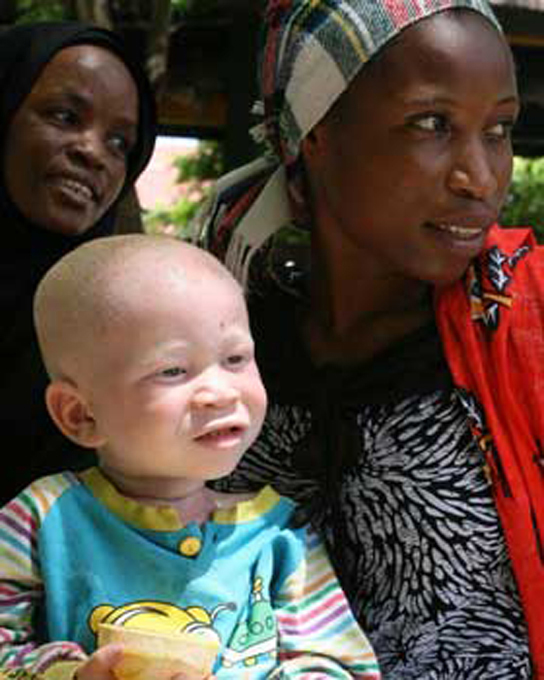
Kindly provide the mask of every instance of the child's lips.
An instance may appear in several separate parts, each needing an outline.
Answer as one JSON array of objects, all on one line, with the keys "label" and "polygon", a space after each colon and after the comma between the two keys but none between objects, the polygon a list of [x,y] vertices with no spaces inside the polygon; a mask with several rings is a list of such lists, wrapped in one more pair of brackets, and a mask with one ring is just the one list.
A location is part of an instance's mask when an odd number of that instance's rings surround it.
[{"label": "child's lips", "polygon": [[238,424],[230,425],[215,427],[200,434],[195,437],[196,442],[218,446],[228,446],[239,443],[243,437],[246,428]]}]

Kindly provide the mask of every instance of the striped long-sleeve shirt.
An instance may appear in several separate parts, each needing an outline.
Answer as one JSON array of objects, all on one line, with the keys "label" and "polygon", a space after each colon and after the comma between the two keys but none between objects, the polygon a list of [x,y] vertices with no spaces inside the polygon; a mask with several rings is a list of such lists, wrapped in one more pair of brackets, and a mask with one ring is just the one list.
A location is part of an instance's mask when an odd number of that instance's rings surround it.
[{"label": "striped long-sleeve shirt", "polygon": [[24,669],[56,678],[70,678],[75,666],[96,647],[100,622],[171,633],[194,634],[220,642],[214,672],[218,680],[249,678],[355,678],[374,680],[380,677],[375,656],[363,632],[359,629],[318,537],[307,528],[290,527],[294,505],[267,486],[253,498],[226,509],[216,510],[207,524],[182,524],[174,508],[143,505],[121,496],[96,468],[79,475],[68,473],[51,476],[35,482],[0,511],[0,667]]}]

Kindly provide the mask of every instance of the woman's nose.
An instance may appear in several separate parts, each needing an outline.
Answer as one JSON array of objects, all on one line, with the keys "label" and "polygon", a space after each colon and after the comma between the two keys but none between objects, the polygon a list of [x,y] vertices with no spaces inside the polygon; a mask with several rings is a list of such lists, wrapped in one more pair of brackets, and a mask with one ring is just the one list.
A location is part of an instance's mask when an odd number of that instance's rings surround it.
[{"label": "woman's nose", "polygon": [[72,148],[74,155],[87,164],[97,167],[105,165],[105,159],[106,151],[101,136],[97,130],[90,129],[79,133],[75,140]]},{"label": "woman's nose", "polygon": [[451,168],[448,179],[449,186],[452,191],[462,196],[479,200],[485,200],[493,196],[498,187],[497,177],[492,160],[483,140],[478,139],[467,141],[460,153],[456,157]]}]

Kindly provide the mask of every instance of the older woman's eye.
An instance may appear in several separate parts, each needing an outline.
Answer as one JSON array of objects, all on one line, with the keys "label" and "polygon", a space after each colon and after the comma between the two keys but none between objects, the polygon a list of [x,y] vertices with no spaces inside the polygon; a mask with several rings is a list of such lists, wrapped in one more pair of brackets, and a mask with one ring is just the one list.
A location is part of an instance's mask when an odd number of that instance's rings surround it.
[{"label": "older woman's eye", "polygon": [[110,146],[115,153],[124,157],[128,156],[133,146],[133,142],[126,135],[120,134],[116,134],[111,136],[109,142]]},{"label": "older woman's eye", "polygon": [[79,120],[77,115],[75,111],[69,108],[62,107],[64,108],[57,108],[49,110],[49,117],[55,122],[64,125],[69,125],[76,124]]}]

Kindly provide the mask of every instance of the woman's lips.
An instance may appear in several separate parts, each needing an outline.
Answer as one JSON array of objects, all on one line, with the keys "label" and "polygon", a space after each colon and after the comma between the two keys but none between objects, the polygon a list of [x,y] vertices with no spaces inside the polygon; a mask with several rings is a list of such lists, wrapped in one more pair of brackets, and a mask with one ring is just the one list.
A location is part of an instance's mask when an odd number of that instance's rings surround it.
[{"label": "woman's lips", "polygon": [[87,185],[81,182],[75,180],[69,179],[63,179],[59,181],[59,186],[63,187],[66,190],[81,196],[87,200],[91,200],[94,198],[94,194],[91,188]]},{"label": "woman's lips", "polygon": [[470,241],[479,238],[487,232],[487,227],[472,227],[441,223],[442,224],[430,224],[431,227],[452,236],[456,239],[466,241]]},{"label": "woman's lips", "polygon": [[71,203],[77,206],[82,205],[86,205],[98,202],[98,195],[96,189],[90,183],[78,178],[66,176],[56,176],[50,180],[51,186],[62,194],[63,197]]}]

